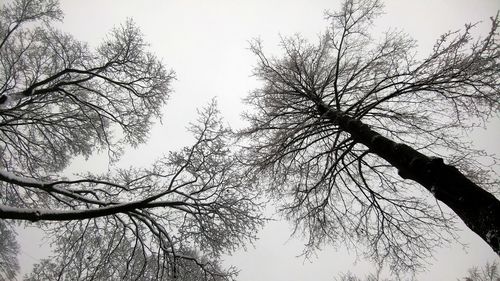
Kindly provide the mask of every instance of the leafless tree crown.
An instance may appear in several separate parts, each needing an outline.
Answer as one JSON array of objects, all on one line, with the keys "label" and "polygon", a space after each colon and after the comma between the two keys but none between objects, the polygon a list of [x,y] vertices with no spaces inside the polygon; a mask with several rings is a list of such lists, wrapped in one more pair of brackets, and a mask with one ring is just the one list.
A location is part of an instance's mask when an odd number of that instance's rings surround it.
[{"label": "leafless tree crown", "polygon": [[199,112],[199,119],[190,126],[194,139],[193,144],[158,158],[150,168],[119,169],[102,175],[83,174],[71,180],[58,175],[76,155],[88,156],[99,151],[107,152],[112,161],[118,159],[124,145],[136,145],[145,141],[153,121],[158,118],[170,92],[170,83],[174,78],[173,72],[167,70],[162,62],[147,50],[147,45],[136,25],[131,20],[114,29],[96,49],[51,26],[51,22],[63,18],[56,0],[15,0],[1,6],[0,14],[0,218],[35,222],[47,232],[54,241],[54,256],[38,264],[28,280],[164,280],[197,272],[199,280],[231,280],[237,272],[220,268],[218,261],[221,254],[233,250],[254,237],[256,229],[262,222],[259,213],[260,206],[253,201],[258,191],[243,181],[244,175],[235,156],[231,130],[223,126],[214,102]]},{"label": "leafless tree crown", "polygon": [[435,202],[439,190],[429,187],[430,193],[409,181],[404,169],[394,171],[394,163],[424,171],[442,164],[441,157],[464,173],[477,184],[490,189],[498,188],[498,179],[491,168],[480,163],[479,159],[488,155],[483,151],[475,149],[463,139],[464,133],[498,112],[500,103],[499,70],[498,17],[491,18],[491,29],[484,38],[474,39],[470,34],[475,25],[466,25],[464,30],[446,33],[438,39],[430,55],[416,60],[414,41],[401,31],[387,31],[378,41],[371,37],[369,30],[373,20],[381,13],[382,3],[376,0],[355,1],[349,0],[343,3],[339,11],[326,14],[331,26],[315,45],[298,36],[282,39],[283,56],[278,58],[265,56],[260,40],[252,42],[251,49],[260,61],[254,72],[264,85],[250,94],[246,101],[255,108],[245,115],[250,124],[241,134],[249,139],[247,163],[268,179],[266,186],[279,203],[284,216],[294,222],[298,232],[309,238],[308,249],[313,250],[325,243],[345,243],[360,249],[368,249],[363,253],[379,262],[387,262],[396,271],[419,268],[435,248],[451,237],[454,221]]}]

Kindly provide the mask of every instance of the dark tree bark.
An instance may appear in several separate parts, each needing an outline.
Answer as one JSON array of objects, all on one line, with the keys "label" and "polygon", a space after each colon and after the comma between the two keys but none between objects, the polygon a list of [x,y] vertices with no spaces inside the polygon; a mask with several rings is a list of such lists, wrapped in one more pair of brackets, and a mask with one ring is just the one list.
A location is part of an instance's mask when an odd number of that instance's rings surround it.
[{"label": "dark tree bark", "polygon": [[471,181],[454,166],[445,164],[442,158],[434,158],[425,155],[407,145],[399,143],[381,135],[359,120],[352,118],[345,114],[340,113],[323,104],[318,104],[317,108],[320,115],[328,119],[342,130],[350,134],[355,142],[365,145],[370,152],[384,159],[397,169],[400,176],[405,179],[409,179],[419,183],[435,196],[435,198],[446,204],[467,226],[489,244],[496,253],[500,255],[500,201],[493,195]]}]

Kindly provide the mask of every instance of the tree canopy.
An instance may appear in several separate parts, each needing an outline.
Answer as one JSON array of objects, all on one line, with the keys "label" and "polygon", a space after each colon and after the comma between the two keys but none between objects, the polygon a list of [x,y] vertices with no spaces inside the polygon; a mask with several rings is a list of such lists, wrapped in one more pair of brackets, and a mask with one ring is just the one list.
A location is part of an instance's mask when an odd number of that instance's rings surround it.
[{"label": "tree canopy", "polygon": [[[394,273],[418,270],[442,243],[457,237],[455,219],[459,218],[499,254],[500,250],[500,204],[495,195],[500,180],[494,169],[495,157],[472,146],[465,136],[471,130],[483,125],[500,111],[498,16],[492,18],[490,31],[480,37],[474,35],[476,24],[467,24],[463,30],[443,34],[428,55],[417,54],[416,41],[399,29],[373,36],[371,27],[384,8],[380,0],[345,0],[337,12],[327,12],[328,28],[315,43],[298,36],[281,38],[282,55],[276,57],[268,56],[260,40],[253,41],[250,48],[259,62],[254,71],[262,84],[245,99],[250,108],[244,115],[249,126],[235,134],[222,119],[214,101],[198,111],[198,119],[188,126],[193,141],[180,149],[164,154],[158,151],[156,160],[147,167],[116,168],[113,163],[120,160],[125,150],[146,143],[153,124],[159,120],[171,94],[175,74],[151,50],[138,27],[131,19],[111,30],[96,48],[54,27],[64,17],[57,0],[11,0],[0,6],[0,237],[7,237],[0,255],[15,257],[17,249],[11,225],[36,224],[50,238],[53,255],[40,261],[23,280],[235,280],[238,270],[222,266],[221,257],[254,240],[264,221],[262,191],[279,206],[281,214],[293,224],[296,233],[307,237],[306,255],[327,244],[345,244],[381,265],[388,265]],[[64,171],[76,157],[88,158],[98,152],[108,156],[110,171],[67,176]],[[6,268],[0,261],[0,278],[12,278],[18,269],[14,257]],[[339,278],[359,280],[355,275],[347,274]],[[366,277],[371,280],[379,279],[379,273]]]},{"label": "tree canopy", "polygon": [[0,11],[0,161],[0,219],[36,222],[54,242],[54,256],[40,263],[28,280],[57,276],[59,280],[160,280],[192,273],[194,267],[199,268],[205,280],[233,279],[235,270],[220,268],[218,261],[221,254],[233,250],[254,237],[255,231],[262,222],[258,204],[252,200],[258,191],[246,183],[232,147],[232,131],[222,124],[214,101],[199,112],[199,118],[188,127],[194,138],[193,144],[158,158],[149,168],[116,169],[104,174],[82,174],[75,178],[65,178],[60,175],[75,156],[87,157],[98,152],[107,153],[111,162],[119,159],[125,146],[133,146],[145,142],[153,121],[159,118],[169,96],[174,73],[166,69],[164,63],[149,51],[140,31],[131,20],[112,30],[99,46],[94,49],[52,26],[52,22],[63,18],[57,0],[16,0],[3,4]]},{"label": "tree canopy", "polygon": [[247,103],[253,107],[245,116],[251,125],[240,133],[248,139],[247,160],[254,171],[266,178],[263,185],[280,205],[282,214],[296,225],[296,232],[307,235],[309,251],[327,243],[343,243],[363,250],[365,255],[380,263],[388,263],[395,272],[418,269],[436,247],[454,236],[454,217],[441,207],[439,200],[446,205],[498,253],[500,228],[500,202],[488,190],[498,191],[498,177],[491,166],[480,161],[489,155],[471,146],[463,134],[498,113],[500,106],[500,49],[498,43],[498,17],[492,17],[490,32],[481,38],[472,38],[473,23],[466,25],[464,30],[446,33],[438,39],[431,53],[421,58],[415,52],[415,41],[402,32],[391,30],[376,38],[369,33],[375,18],[382,13],[383,4],[378,0],[343,1],[339,11],[327,14],[331,25],[315,45],[299,36],[282,38],[282,57],[266,57],[261,41],[254,41],[251,48],[259,62],[254,73],[264,84],[248,96]]}]

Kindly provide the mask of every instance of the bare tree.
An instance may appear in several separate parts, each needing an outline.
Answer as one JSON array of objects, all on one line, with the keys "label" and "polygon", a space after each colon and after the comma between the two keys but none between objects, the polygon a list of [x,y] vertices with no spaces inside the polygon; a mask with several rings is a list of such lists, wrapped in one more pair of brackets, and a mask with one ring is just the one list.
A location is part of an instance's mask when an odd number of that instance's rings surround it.
[{"label": "bare tree", "polygon": [[446,210],[441,210],[438,200],[446,205],[499,254],[500,203],[487,189],[499,190],[493,167],[482,164],[479,160],[488,155],[483,151],[474,149],[464,138],[465,133],[498,112],[500,97],[500,49],[498,43],[498,17],[492,18],[491,31],[482,39],[472,39],[471,32],[475,25],[466,25],[463,31],[446,33],[439,39],[428,57],[417,59],[414,41],[400,31],[390,31],[375,39],[369,35],[369,28],[383,8],[378,0],[346,0],[338,12],[328,14],[331,25],[318,44],[311,44],[299,36],[282,39],[283,56],[279,58],[265,56],[260,40],[250,46],[260,61],[254,73],[264,85],[249,95],[247,102],[255,108],[245,116],[251,125],[241,133],[249,139],[247,163],[264,177],[264,185],[282,206],[281,211],[309,240],[308,249],[313,249],[327,242],[336,243],[340,241],[352,246],[365,245],[365,254],[379,262],[388,261],[394,271],[416,269],[435,248],[453,236],[454,223]]},{"label": "bare tree", "polygon": [[16,240],[15,233],[11,225],[7,224],[6,222],[0,221],[0,280],[3,281],[13,280],[19,270],[19,263],[17,257],[19,250],[19,246]]},{"label": "bare tree", "polygon": [[468,270],[468,276],[463,279],[463,280],[468,281],[499,281],[500,279],[500,275],[498,267],[498,263],[494,262],[492,263],[486,263],[486,264],[483,268],[479,269],[478,267],[472,267],[472,268]]},{"label": "bare tree", "polygon": [[[169,85],[174,76],[155,56],[145,50],[147,45],[143,40],[141,33],[131,20],[113,31],[94,52],[84,43],[51,27],[47,22],[62,18],[56,1],[18,1],[2,6],[0,35],[1,75],[0,91],[2,168],[35,176],[62,170],[74,155],[88,156],[96,150],[106,149],[113,158],[118,157],[124,144],[137,144],[144,141],[153,118],[158,116],[170,93]],[[25,27],[29,22],[35,24],[45,20],[45,25]]]},{"label": "bare tree", "polygon": [[335,279],[335,281],[392,281],[389,279],[384,279],[380,278],[378,274],[373,274],[373,273],[368,275],[364,278],[361,278],[354,274],[349,271],[348,272],[339,274],[338,278]]},{"label": "bare tree", "polygon": [[[487,262],[483,268],[473,267],[468,270],[468,276],[460,279],[457,278],[457,281],[463,280],[468,281],[500,281],[500,275],[498,269],[498,263],[495,262],[491,263]],[[376,272],[367,275],[364,279],[354,274],[349,271],[346,273],[342,273],[334,280],[343,281],[360,281],[364,280],[369,281],[381,281],[402,280],[400,279],[386,279],[380,277],[380,273],[382,268],[379,267]]]},{"label": "bare tree", "polygon": [[[211,105],[201,112],[199,123],[193,124],[191,130],[197,137],[195,144],[161,158],[149,169],[118,170],[116,174],[72,181],[44,182],[42,186],[49,186],[51,190],[48,195],[55,198],[47,201],[47,205],[60,206],[60,210],[30,209],[24,210],[9,208],[2,210],[4,216],[16,219],[64,221],[56,224],[46,224],[45,228],[55,242],[56,257],[42,262],[28,280],[36,280],[37,276],[49,276],[54,273],[63,280],[166,280],[173,275],[184,279],[183,274],[192,274],[194,266],[198,266],[206,280],[231,280],[236,274],[235,269],[221,270],[217,261],[221,254],[235,249],[249,239],[253,239],[256,230],[261,224],[260,207],[253,200],[258,191],[245,184],[241,166],[231,153],[228,141],[230,131],[220,126],[215,107]],[[197,249],[205,256],[201,261],[190,255],[193,249]],[[33,187],[25,182],[17,181],[12,188]],[[78,207],[76,209],[62,210],[65,205]]]},{"label": "bare tree", "polygon": [[[217,281],[226,279],[227,271],[221,269],[220,265],[192,250],[180,250],[178,254],[183,256],[190,257],[190,259],[179,259],[177,272],[165,272],[161,270],[162,266],[157,255],[144,255],[139,248],[134,246],[135,242],[124,240],[118,230],[106,236],[96,236],[90,233],[83,236],[85,241],[80,242],[72,241],[78,243],[78,248],[68,241],[77,237],[67,237],[56,242],[61,245],[56,256],[44,259],[38,263],[30,274],[23,279],[27,281],[50,280],[138,280],[142,281],[153,280],[176,280],[181,281],[209,279],[208,272],[212,272],[213,275],[211,279]],[[115,249],[113,255],[101,255],[102,247]]]},{"label": "bare tree", "polygon": [[[206,279],[233,278],[234,271],[223,271],[215,266],[222,252],[230,251],[252,238],[260,223],[259,206],[252,200],[257,191],[243,182],[243,175],[232,149],[232,131],[223,126],[214,103],[201,111],[199,119],[188,128],[194,134],[194,144],[160,158],[149,168],[122,169],[102,175],[86,174],[72,180],[58,175],[76,155],[88,156],[95,152],[107,152],[112,162],[118,159],[124,146],[144,143],[154,118],[158,117],[169,95],[173,73],[166,70],[162,62],[146,50],[147,45],[138,29],[131,21],[113,30],[100,46],[93,50],[86,44],[51,27],[51,21],[61,19],[62,15],[56,0],[15,0],[3,5],[0,12],[0,219],[37,222],[54,241],[57,264],[46,260],[36,267],[31,279],[94,280],[164,280],[169,276],[177,276],[188,263],[193,263],[203,271]],[[203,260],[189,254],[192,249],[198,250]]]}]

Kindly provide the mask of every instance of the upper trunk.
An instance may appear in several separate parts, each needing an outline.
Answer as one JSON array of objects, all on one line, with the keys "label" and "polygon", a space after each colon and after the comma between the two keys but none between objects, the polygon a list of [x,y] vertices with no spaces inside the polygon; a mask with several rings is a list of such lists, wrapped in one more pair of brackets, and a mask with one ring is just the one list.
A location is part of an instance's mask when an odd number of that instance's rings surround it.
[{"label": "upper trunk", "polygon": [[470,180],[455,167],[444,163],[442,159],[427,156],[404,144],[395,142],[381,135],[359,120],[350,117],[323,104],[318,104],[318,109],[321,114],[332,121],[344,131],[350,134],[355,141],[368,147],[370,152],[375,154],[384,159],[397,169],[401,178],[415,180],[429,191],[439,200],[444,203],[456,213],[468,227],[486,241],[495,252],[500,256],[500,202],[495,196],[481,188]]}]

